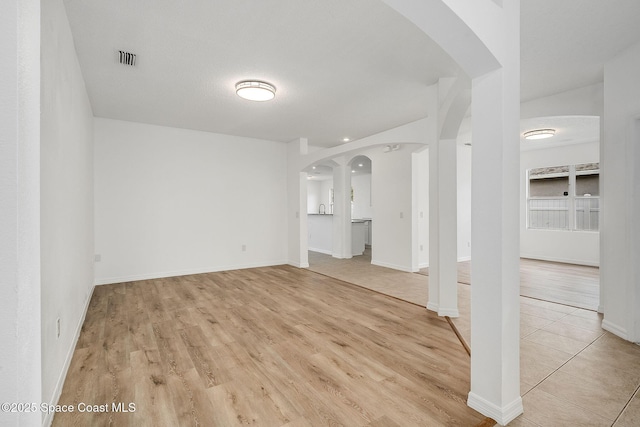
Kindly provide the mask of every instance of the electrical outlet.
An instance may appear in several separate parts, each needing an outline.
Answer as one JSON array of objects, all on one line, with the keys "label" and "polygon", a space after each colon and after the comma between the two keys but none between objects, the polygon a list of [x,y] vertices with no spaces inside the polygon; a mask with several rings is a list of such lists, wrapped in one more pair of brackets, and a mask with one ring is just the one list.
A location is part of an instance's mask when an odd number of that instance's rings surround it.
[{"label": "electrical outlet", "polygon": [[246,252],[246,245],[243,244],[241,248],[242,251],[245,252]]},{"label": "electrical outlet", "polygon": [[420,251],[423,251],[423,245],[420,245]]},{"label": "electrical outlet", "polygon": [[100,262],[101,260],[101,255],[99,254],[95,254],[94,257],[94,261],[96,262]]},{"label": "electrical outlet", "polygon": [[60,337],[61,329],[61,322],[60,318],[57,318],[56,323],[56,335],[58,339]]},{"label": "electrical outlet", "polygon": [[404,216],[403,212],[400,212],[400,215],[399,215],[401,219],[405,217]]}]

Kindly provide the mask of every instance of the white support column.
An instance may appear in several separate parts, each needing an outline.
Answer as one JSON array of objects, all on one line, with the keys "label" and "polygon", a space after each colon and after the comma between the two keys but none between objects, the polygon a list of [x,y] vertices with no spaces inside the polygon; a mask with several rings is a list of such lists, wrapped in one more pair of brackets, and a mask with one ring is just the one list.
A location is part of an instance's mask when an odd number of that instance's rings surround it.
[{"label": "white support column", "polygon": [[346,163],[345,159],[333,159],[337,164],[333,170],[334,207],[333,212],[333,257],[345,259],[352,257],[351,240],[351,169],[350,165]]},{"label": "white support column", "polygon": [[[507,38],[505,42],[506,51],[503,68],[473,79],[472,92],[473,157],[472,162],[472,267],[473,289],[471,301],[471,389],[468,400],[469,406],[505,425],[523,412],[520,390],[519,327],[520,312],[519,289],[519,116],[519,44]],[[505,34],[518,34],[518,18],[509,16],[505,20]],[[519,16],[519,5],[509,3],[510,13]]]},{"label": "white support column", "polygon": [[637,77],[640,72],[640,43],[636,43],[604,65],[604,133],[607,137],[601,142],[600,233],[601,248],[600,257],[601,297],[600,308],[604,315],[602,328],[626,340],[640,343],[640,268],[637,261],[640,257],[640,225],[638,221],[638,211],[640,205],[640,86]]},{"label": "white support column", "polygon": [[[471,309],[472,337],[471,384],[468,405],[504,425],[523,412],[519,389],[519,188],[520,32],[520,1],[460,0],[382,0],[387,4],[412,21],[445,50],[465,71],[472,79],[472,123],[473,137],[472,182],[472,269],[473,281]],[[451,34],[465,34],[464,40]]]},{"label": "white support column", "polygon": [[456,140],[437,140],[429,145],[429,299],[427,309],[437,312],[439,316],[458,317],[457,288],[457,178]]},{"label": "white support column", "polygon": [[302,268],[309,267],[308,258],[307,213],[307,174],[300,171],[300,158],[307,153],[308,145],[306,138],[301,138],[289,143],[287,149],[287,169],[288,200],[287,204],[289,220],[288,221],[288,264]]}]

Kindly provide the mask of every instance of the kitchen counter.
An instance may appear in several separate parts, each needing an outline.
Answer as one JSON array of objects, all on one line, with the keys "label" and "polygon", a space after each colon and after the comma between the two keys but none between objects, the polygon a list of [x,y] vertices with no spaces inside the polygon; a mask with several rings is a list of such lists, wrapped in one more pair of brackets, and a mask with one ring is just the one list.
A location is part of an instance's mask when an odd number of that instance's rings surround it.
[{"label": "kitchen counter", "polygon": [[[333,255],[333,214],[328,214],[308,213],[308,249],[315,252],[326,253],[324,254]],[[352,255],[363,255],[365,246],[370,241],[369,236],[371,219],[352,219],[351,235],[352,251]]]}]

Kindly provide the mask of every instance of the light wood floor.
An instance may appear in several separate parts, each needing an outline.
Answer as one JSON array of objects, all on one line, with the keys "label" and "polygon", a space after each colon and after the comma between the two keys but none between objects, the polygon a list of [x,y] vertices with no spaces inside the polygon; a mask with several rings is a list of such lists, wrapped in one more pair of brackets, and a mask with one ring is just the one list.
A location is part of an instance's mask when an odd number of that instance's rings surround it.
[{"label": "light wood floor", "polygon": [[[520,382],[525,413],[508,425],[512,427],[605,426],[624,427],[640,427],[640,346],[625,341],[601,329],[602,316],[593,311],[527,297],[520,296],[521,323],[520,332]],[[373,266],[362,256],[342,261],[326,255],[309,252],[311,269],[384,293],[419,304],[427,300],[428,276],[409,273]],[[473,286],[458,283],[458,303],[461,316],[452,320],[465,339],[470,343],[470,296]],[[551,264],[549,268],[558,268],[564,266]]]},{"label": "light wood floor", "polygon": [[446,321],[417,306],[309,271],[286,266],[278,266],[100,286],[95,289],[63,389],[59,404],[88,404],[135,403],[135,413],[91,413],[55,414],[54,426],[196,426],[223,426],[244,425],[267,426],[433,426],[446,425],[475,426],[486,419],[466,405],[469,382],[469,358]]},{"label": "light wood floor", "polygon": [[[599,303],[599,268],[595,267],[568,264],[520,258],[520,277],[521,283],[520,294],[524,296],[590,310],[597,310]],[[463,261],[458,263],[458,283],[471,284],[470,261]],[[419,273],[428,276],[428,268],[423,268]]]}]

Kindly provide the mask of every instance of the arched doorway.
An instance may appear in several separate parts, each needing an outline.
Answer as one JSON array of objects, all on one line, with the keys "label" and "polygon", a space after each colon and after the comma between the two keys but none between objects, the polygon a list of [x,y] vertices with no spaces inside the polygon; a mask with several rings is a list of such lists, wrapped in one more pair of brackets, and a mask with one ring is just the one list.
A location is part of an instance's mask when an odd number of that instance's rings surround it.
[{"label": "arched doorway", "polygon": [[351,169],[351,215],[352,229],[351,227],[352,252],[353,256],[363,256],[368,257],[370,262],[372,256],[373,230],[373,222],[372,171],[372,162],[369,157],[362,155],[358,155],[352,159],[350,163]]}]

